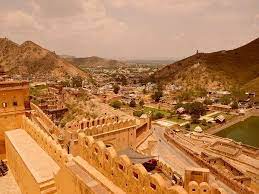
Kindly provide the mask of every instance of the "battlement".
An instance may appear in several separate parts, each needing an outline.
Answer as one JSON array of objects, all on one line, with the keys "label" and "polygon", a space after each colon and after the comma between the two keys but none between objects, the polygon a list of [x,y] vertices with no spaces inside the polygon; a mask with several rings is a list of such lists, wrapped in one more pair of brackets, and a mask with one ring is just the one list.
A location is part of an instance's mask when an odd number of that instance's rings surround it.
[{"label": "battlement", "polygon": [[[133,164],[130,160],[127,155],[118,155],[118,154],[113,147],[106,147],[102,141],[95,141],[92,136],[87,136],[83,133],[79,133],[80,156],[96,168],[117,185],[121,188],[128,193],[172,193],[176,194],[193,193],[197,194],[202,193],[206,194],[219,193],[224,193],[223,189],[218,189],[215,185],[211,186],[205,182],[198,183],[194,181],[188,184],[187,191],[181,186],[177,185],[173,185],[165,179],[158,173],[151,174],[146,171],[145,167],[141,164]],[[159,166],[164,173],[168,176],[172,176],[174,172],[170,167],[163,163],[159,162]]]},{"label": "battlement", "polygon": [[123,129],[133,127],[137,126],[136,125],[136,120],[134,119],[127,119],[129,120],[124,120],[116,122],[105,124],[101,125],[93,126],[89,128],[84,129],[83,132],[87,135],[91,135],[93,136],[98,135],[100,134],[109,132]]},{"label": "battlement", "polygon": [[[253,194],[255,193],[251,188],[246,185],[251,183],[248,183],[252,180],[251,179],[246,179],[247,177],[244,177],[246,180],[238,179],[242,177],[238,176],[238,175],[242,175],[239,171],[225,161],[221,159],[213,158],[210,159],[205,153],[202,153],[201,156],[197,155],[194,151],[185,146],[176,139],[178,138],[173,138],[170,133],[164,133],[165,137],[168,141],[176,146],[190,156],[195,161],[202,166],[209,169],[211,173],[212,173],[217,176],[220,180],[231,188],[239,193],[244,194]],[[219,167],[218,163],[222,162],[222,167]]]},{"label": "battlement", "polygon": [[67,162],[71,160],[72,160],[72,155],[67,153],[64,149],[62,149],[61,145],[58,143],[50,136],[41,129],[34,123],[28,118],[24,116],[23,119],[21,128],[25,130],[40,146],[43,149],[47,152],[49,156],[51,156],[54,161],[56,161],[59,166],[61,166],[65,164]]},{"label": "battlement", "polygon": [[108,124],[110,123],[119,122],[119,117],[117,116],[107,116],[105,117],[101,117],[94,119],[84,119],[80,121],[76,121],[68,125],[67,128],[69,130],[77,130],[91,128],[89,127],[94,127],[100,125]]},{"label": "battlement", "polygon": [[[69,155],[65,149],[64,150],[54,137],[49,134],[50,129],[44,129],[36,123],[25,116],[22,116],[21,128],[25,130],[50,157],[60,166],[61,170],[55,176],[55,183],[57,186],[57,193],[62,193],[67,184],[72,188],[73,192],[80,194],[84,191],[88,191],[94,189],[89,182],[82,181],[85,176],[91,177],[96,181],[102,184],[99,185],[115,193],[115,186],[127,193],[146,193],[151,194],[155,193],[184,194],[190,193],[201,194],[199,193],[208,194],[223,194],[224,191],[212,185],[205,181],[200,182],[195,180],[191,180],[186,188],[180,185],[174,185],[171,180],[171,178],[174,173],[170,167],[159,161],[157,165],[159,170],[153,173],[148,172],[142,164],[135,164],[125,155],[119,155],[113,146],[107,148],[103,141],[94,139],[95,133],[100,133],[105,134],[105,131],[119,130],[126,128],[136,128],[136,120],[129,120],[121,121],[90,127],[85,130],[79,131],[78,140],[79,156],[75,157],[70,154]],[[32,120],[38,117],[45,123],[46,128],[55,126],[57,132],[59,129],[36,105],[32,107],[36,115],[32,116]],[[92,136],[88,136],[87,130],[91,132]],[[69,180],[64,182],[65,181],[62,179]],[[97,173],[99,170],[100,174]]]},{"label": "battlement", "polygon": [[29,103],[32,105],[30,105],[32,110],[34,111],[31,115],[33,120],[38,120],[38,122],[42,121],[43,122],[48,133],[52,134],[56,134],[54,135],[59,136],[60,134],[60,130],[52,121],[38,106],[33,103]]}]

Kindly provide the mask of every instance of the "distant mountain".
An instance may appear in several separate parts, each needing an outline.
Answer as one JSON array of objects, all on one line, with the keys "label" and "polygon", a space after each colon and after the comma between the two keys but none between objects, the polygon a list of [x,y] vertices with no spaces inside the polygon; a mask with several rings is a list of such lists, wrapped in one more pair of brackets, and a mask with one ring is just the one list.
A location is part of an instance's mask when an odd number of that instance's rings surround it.
[{"label": "distant mountain", "polygon": [[106,59],[95,56],[91,56],[93,57],[78,58],[74,57],[65,57],[66,60],[72,63],[77,65],[81,68],[83,69],[88,68],[101,67],[112,68],[121,67],[125,66],[125,63],[115,60],[110,59]]},{"label": "distant mountain", "polygon": [[7,73],[12,74],[19,74],[25,76],[42,77],[46,76],[49,78],[62,79],[66,76],[80,76],[86,78],[90,76],[87,72],[80,70],[79,68],[56,55],[55,53],[43,48],[36,44],[31,41],[27,41],[19,45],[6,38],[0,38],[0,65]]},{"label": "distant mountain", "polygon": [[198,53],[194,55],[187,58],[166,66],[160,70],[156,72],[150,78],[155,81],[166,83],[175,83],[183,86],[187,88],[202,87],[209,89],[225,88],[228,89],[235,85],[239,85],[246,89],[255,90],[255,86],[259,84],[259,38],[243,46],[236,49],[225,51],[226,50],[210,53]]},{"label": "distant mountain", "polygon": [[176,61],[177,60],[165,59],[152,59],[154,60],[150,59],[128,59],[130,60],[125,60],[126,63],[133,64],[141,64],[156,65],[165,65],[170,64]]}]

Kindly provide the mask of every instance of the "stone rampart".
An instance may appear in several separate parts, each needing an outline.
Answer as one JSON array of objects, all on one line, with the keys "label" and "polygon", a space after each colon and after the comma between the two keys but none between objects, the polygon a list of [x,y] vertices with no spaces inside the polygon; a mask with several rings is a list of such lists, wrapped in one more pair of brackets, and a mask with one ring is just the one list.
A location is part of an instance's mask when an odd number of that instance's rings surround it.
[{"label": "stone rampart", "polygon": [[68,128],[66,129],[72,130],[87,129],[85,128],[95,127],[99,125],[102,125],[110,123],[119,122],[119,120],[118,116],[107,116],[105,117],[101,117],[94,119],[84,119],[80,121],[74,122],[65,127]]},{"label": "stone rampart", "polygon": [[233,179],[227,174],[226,174],[218,169],[209,164],[209,162],[202,158],[191,150],[190,150],[179,143],[172,138],[166,133],[164,135],[168,142],[172,143],[173,144],[190,156],[194,161],[205,168],[208,168],[212,174],[213,173],[216,176],[224,183],[234,190],[235,191],[241,194],[255,194],[255,192],[253,191],[245,185]]},{"label": "stone rampart", "polygon": [[[118,186],[128,193],[164,193],[181,194],[188,193],[182,186],[168,184],[170,183],[157,173],[151,174],[148,173],[142,164],[133,164],[130,160],[127,155],[118,155],[113,147],[106,147],[102,141],[95,141],[92,136],[87,136],[83,133],[80,133],[79,136],[80,156],[96,168],[112,181]],[[190,193],[201,194],[209,194],[224,193],[222,190],[212,187],[207,183],[203,182],[202,184],[198,184],[198,187],[195,187],[195,192],[191,189]],[[170,178],[173,173],[172,169],[166,165],[159,162],[158,166],[160,167],[164,174]]]},{"label": "stone rampart", "polygon": [[[157,173],[151,174],[148,173],[142,164],[132,164],[128,156],[124,155],[119,156],[113,147],[106,148],[105,144],[101,141],[95,141],[92,136],[88,136],[84,133],[80,133],[78,141],[80,148],[80,156],[104,175],[116,185],[128,193],[145,193],[150,194],[157,193],[180,194],[194,193],[199,194],[201,193],[206,194],[225,193],[219,189],[215,188],[204,182],[199,184],[194,181],[195,189],[189,189],[188,192],[181,186],[176,185],[172,185]],[[54,159],[61,168],[65,168],[65,164],[73,160],[74,157],[66,152],[56,141],[28,118],[24,116],[23,119],[21,128],[27,131],[36,142]],[[168,177],[172,172],[168,166],[159,163],[163,171]],[[133,124],[133,121],[128,121],[127,124]],[[121,126],[125,126],[121,124]]]},{"label": "stone rampart", "polygon": [[21,128],[25,130],[39,145],[42,149],[43,149],[51,156],[53,160],[57,162],[59,166],[61,166],[65,164],[67,162],[72,159],[72,155],[68,154],[67,153],[56,141],[52,139],[52,137],[48,135],[28,118],[24,116]]},{"label": "stone rampart", "polygon": [[136,122],[135,119],[127,119],[129,120],[124,120],[117,122],[110,123],[101,125],[93,126],[89,128],[83,129],[82,131],[87,135],[96,135],[104,133],[108,133],[109,132],[123,129],[128,128],[130,128],[136,126]]},{"label": "stone rampart", "polygon": [[58,136],[60,132],[60,130],[52,121],[39,107],[32,103],[31,104],[31,108],[34,112],[35,110],[35,114],[32,114],[32,117],[37,117],[33,119],[41,118],[39,119],[43,122],[44,122],[45,125],[48,130],[49,133],[54,134]]}]

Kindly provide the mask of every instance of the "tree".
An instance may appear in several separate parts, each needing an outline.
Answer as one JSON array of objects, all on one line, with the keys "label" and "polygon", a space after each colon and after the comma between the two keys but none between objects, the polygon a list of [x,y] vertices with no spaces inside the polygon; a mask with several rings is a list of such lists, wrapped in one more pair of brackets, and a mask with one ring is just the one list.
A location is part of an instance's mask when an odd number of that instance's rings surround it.
[{"label": "tree", "polygon": [[199,122],[200,115],[196,114],[191,114],[192,123],[196,124],[200,123]]},{"label": "tree", "polygon": [[160,90],[158,90],[153,93],[155,94],[152,94],[151,98],[152,96],[152,98],[155,102],[159,102],[162,96],[163,96],[163,92]]},{"label": "tree", "polygon": [[205,119],[204,118],[201,122],[201,123],[203,126],[207,126],[207,123]]},{"label": "tree", "polygon": [[191,127],[189,123],[188,122],[185,126],[186,130],[190,130]]},{"label": "tree", "polygon": [[69,80],[63,80],[65,81],[61,81],[61,85],[64,87],[69,87],[70,85]]},{"label": "tree", "polygon": [[207,97],[204,101],[204,104],[208,105],[212,105],[213,102],[211,102],[213,101],[208,98]]},{"label": "tree", "polygon": [[164,117],[164,114],[158,111],[156,111],[152,113],[152,119],[155,120],[160,119]]},{"label": "tree", "polygon": [[228,105],[229,103],[230,105],[231,99],[229,95],[225,95],[221,97],[220,102],[224,105]]},{"label": "tree", "polygon": [[206,108],[202,103],[198,102],[193,102],[195,103],[191,103],[189,106],[188,110],[191,115],[194,114],[198,115],[200,116],[205,114],[206,110]]},{"label": "tree", "polygon": [[117,93],[118,95],[120,88],[118,84],[114,84],[113,87],[113,91],[116,95]]},{"label": "tree", "polygon": [[74,76],[76,77],[72,77],[72,86],[75,87],[82,87],[82,81],[83,81],[81,77],[79,76]]},{"label": "tree", "polygon": [[235,87],[233,88],[232,88],[231,92],[232,96],[235,101],[245,100],[247,96],[246,97],[245,91],[239,88],[240,87]]},{"label": "tree", "polygon": [[232,103],[231,106],[232,109],[238,109],[238,102],[236,101]]},{"label": "tree", "polygon": [[178,110],[176,109],[180,108],[185,106],[181,103],[177,103],[175,106],[175,110]]},{"label": "tree", "polygon": [[120,109],[122,105],[122,103],[120,101],[116,100],[114,102],[113,100],[110,104],[110,106],[111,106],[116,109]]},{"label": "tree", "polygon": [[200,116],[205,114],[206,110],[206,108],[202,103],[198,102],[192,102],[194,103],[190,103],[184,104],[185,111],[186,110],[191,116],[193,124],[194,123],[198,123],[199,121]]},{"label": "tree", "polygon": [[139,106],[141,107],[145,106],[143,105],[145,104],[143,99],[141,99],[139,103]]},{"label": "tree", "polygon": [[207,94],[208,93],[206,89],[201,87],[196,87],[195,92],[195,96],[200,97],[205,97]]},{"label": "tree", "polygon": [[139,111],[135,111],[134,110],[133,115],[139,117],[144,113],[142,110],[137,110]]},{"label": "tree", "polygon": [[178,97],[179,100],[181,101],[190,100],[194,94],[193,95],[193,91],[189,90],[188,90],[181,92],[181,93]]},{"label": "tree", "polygon": [[134,99],[131,99],[131,100],[129,104],[130,107],[136,107],[136,103]]}]

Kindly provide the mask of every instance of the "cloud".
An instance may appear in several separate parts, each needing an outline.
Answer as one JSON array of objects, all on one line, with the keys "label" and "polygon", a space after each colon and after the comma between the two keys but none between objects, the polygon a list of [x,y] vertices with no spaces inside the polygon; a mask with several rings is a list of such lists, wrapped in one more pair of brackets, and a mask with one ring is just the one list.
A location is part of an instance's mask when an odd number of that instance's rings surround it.
[{"label": "cloud", "polygon": [[35,21],[33,17],[30,15],[24,12],[17,10],[18,11],[9,12],[3,17],[1,17],[1,25],[3,29],[7,31],[10,30],[14,32],[18,32],[33,31],[37,31],[42,29],[42,26]]},{"label": "cloud", "polygon": [[151,57],[167,56],[179,58],[191,54],[197,49],[206,52],[237,47],[241,42],[245,43],[258,36],[258,16],[259,4],[258,0],[251,0],[247,1],[239,0],[198,0],[92,0],[8,0],[10,1],[0,0],[0,36],[6,36],[15,41],[21,42],[29,39],[38,43],[51,50],[55,50],[57,53],[81,56],[97,55],[105,57]]},{"label": "cloud", "polygon": [[120,8],[129,6],[152,14],[159,14],[173,12],[183,12],[181,13],[189,12],[193,12],[198,11],[205,8],[214,3],[215,3],[215,0],[209,0],[211,1],[205,0],[198,0],[200,1],[194,0],[187,0],[189,1],[183,0],[162,0],[164,1],[158,0],[140,0],[142,1],[136,0],[132,0],[128,1],[122,0],[107,0],[115,7]]}]

